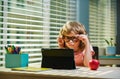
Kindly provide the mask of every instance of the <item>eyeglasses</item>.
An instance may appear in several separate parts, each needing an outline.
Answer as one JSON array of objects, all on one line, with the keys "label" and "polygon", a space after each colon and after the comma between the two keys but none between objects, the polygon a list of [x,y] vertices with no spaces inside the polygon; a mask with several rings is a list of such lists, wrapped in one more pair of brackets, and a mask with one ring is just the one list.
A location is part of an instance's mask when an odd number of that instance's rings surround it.
[{"label": "eyeglasses", "polygon": [[64,36],[65,43],[66,41],[67,43],[71,41],[69,40],[72,40],[72,42],[77,42],[78,40],[79,39],[74,36],[70,37],[71,36]]}]

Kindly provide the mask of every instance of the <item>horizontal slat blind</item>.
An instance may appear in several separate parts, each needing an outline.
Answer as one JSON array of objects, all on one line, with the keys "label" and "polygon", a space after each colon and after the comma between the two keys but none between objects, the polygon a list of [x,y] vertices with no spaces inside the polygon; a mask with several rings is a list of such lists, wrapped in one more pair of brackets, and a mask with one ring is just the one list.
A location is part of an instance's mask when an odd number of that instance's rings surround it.
[{"label": "horizontal slat blind", "polygon": [[90,40],[93,46],[104,47],[108,46],[107,45],[105,41],[105,39],[108,39],[113,38],[115,42],[116,38],[115,40],[116,34],[116,0],[90,0],[90,17],[89,21],[90,25],[90,32],[88,33],[90,33],[89,37],[90,35]]},{"label": "horizontal slat blind", "polygon": [[50,45],[51,43],[50,47],[56,47],[57,43],[56,45],[56,37],[58,36],[58,32],[63,24],[68,20],[76,20],[76,1],[72,0],[51,0],[51,4],[50,2],[51,6],[50,5],[51,10],[50,11],[51,13],[50,18],[51,16],[50,21],[50,32],[51,30],[50,34],[51,38],[50,36]]},{"label": "horizontal slat blind", "polygon": [[68,20],[74,20],[75,22],[77,13],[76,11],[77,6],[76,8],[77,1],[75,0],[0,0],[0,66],[4,66],[5,64],[5,59],[4,57],[5,53],[4,46],[8,45],[12,45],[19,46],[22,48],[22,52],[24,53],[28,53],[29,55],[29,62],[31,63],[40,62],[41,60],[41,48],[46,47],[57,47],[57,43],[56,38],[58,35],[60,29],[64,23]]}]

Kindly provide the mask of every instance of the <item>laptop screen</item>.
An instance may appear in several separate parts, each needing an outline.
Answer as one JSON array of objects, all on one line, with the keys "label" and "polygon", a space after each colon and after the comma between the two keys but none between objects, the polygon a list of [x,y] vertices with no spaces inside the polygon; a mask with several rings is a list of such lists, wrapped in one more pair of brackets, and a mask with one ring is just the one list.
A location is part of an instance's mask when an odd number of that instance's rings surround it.
[{"label": "laptop screen", "polygon": [[43,48],[41,49],[42,55],[42,60],[41,67],[47,68],[60,69],[76,69],[75,64],[74,57],[74,53],[72,49],[56,49],[58,48],[54,49],[47,48]]}]

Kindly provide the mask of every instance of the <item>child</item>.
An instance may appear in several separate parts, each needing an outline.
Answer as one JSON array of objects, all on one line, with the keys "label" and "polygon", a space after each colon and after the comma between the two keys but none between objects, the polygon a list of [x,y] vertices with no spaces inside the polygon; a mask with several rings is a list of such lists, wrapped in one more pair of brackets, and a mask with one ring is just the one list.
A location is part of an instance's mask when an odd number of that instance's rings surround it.
[{"label": "child", "polygon": [[62,48],[67,48],[72,49],[74,50],[74,54],[75,62],[76,66],[87,66],[88,68],[89,64],[88,63],[90,62],[88,61],[92,59],[92,55],[94,52],[88,38],[84,25],[81,24],[77,22],[67,22],[62,28],[60,31],[58,39],[57,39],[59,47]]}]

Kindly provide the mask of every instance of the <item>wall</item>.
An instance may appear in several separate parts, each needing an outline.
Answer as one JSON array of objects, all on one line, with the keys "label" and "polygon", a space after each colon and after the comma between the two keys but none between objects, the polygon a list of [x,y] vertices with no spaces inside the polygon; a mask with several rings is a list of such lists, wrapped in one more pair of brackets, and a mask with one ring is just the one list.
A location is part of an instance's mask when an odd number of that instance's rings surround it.
[{"label": "wall", "polygon": [[115,53],[120,54],[120,0],[117,0],[117,39],[116,37],[117,42],[116,40],[117,46],[117,52]]},{"label": "wall", "polygon": [[89,33],[89,0],[78,0],[78,21],[82,23],[85,27],[88,33]]}]

